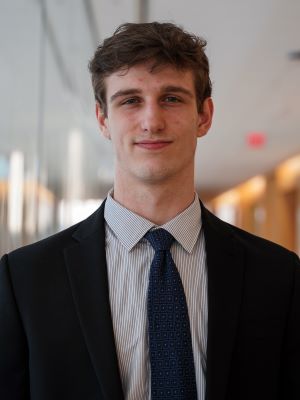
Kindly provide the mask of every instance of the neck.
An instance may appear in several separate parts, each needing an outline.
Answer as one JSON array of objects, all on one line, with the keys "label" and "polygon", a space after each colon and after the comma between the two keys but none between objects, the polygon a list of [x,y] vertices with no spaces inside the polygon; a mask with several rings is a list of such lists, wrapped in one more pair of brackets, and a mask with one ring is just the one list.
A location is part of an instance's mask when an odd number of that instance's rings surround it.
[{"label": "neck", "polygon": [[158,225],[162,225],[172,219],[186,209],[194,200],[194,194],[195,192],[193,179],[182,181],[184,182],[171,182],[156,184],[137,184],[131,185],[127,180],[126,184],[116,178],[114,188],[114,199],[128,209]]}]

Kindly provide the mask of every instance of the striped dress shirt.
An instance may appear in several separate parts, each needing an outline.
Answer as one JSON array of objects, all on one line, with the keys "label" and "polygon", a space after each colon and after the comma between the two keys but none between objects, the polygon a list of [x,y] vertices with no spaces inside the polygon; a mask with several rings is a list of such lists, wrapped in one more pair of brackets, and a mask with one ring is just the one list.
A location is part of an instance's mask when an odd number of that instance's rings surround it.
[{"label": "striped dress shirt", "polygon": [[[148,220],[125,208],[114,200],[110,191],[105,206],[106,251],[110,302],[115,340],[117,354],[124,396],[126,400],[143,400],[150,399],[150,366],[148,350],[147,305],[147,291],[150,266],[154,256],[154,250],[144,236],[148,230],[157,226]],[[171,254],[181,277],[186,297],[190,321],[192,344],[194,357],[198,400],[205,400],[206,347],[207,339],[207,278],[205,244],[203,232],[201,228],[201,210],[198,198],[196,194],[194,201],[187,209],[165,224],[161,226],[173,235],[175,240],[171,248]]]}]

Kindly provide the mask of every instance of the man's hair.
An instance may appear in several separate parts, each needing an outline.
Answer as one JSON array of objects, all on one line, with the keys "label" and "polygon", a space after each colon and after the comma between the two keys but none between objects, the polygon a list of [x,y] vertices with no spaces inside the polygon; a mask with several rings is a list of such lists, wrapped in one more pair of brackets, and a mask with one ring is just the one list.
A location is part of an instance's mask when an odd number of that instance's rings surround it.
[{"label": "man's hair", "polygon": [[206,41],[198,36],[186,32],[182,28],[171,23],[165,23],[153,22],[151,23],[125,23],[119,26],[111,37],[107,38],[103,42],[97,49],[92,60],[89,62],[89,69],[91,73],[94,92],[96,101],[98,101],[104,114],[104,116],[107,112],[105,78],[117,71],[122,70],[125,72],[131,67],[135,65],[148,62],[152,62],[150,70],[152,72],[158,67],[168,65],[174,66],[175,68],[191,70],[194,74],[196,95],[198,110],[201,110],[203,102],[206,98],[211,96],[212,87],[209,75],[209,64],[208,59],[205,53]]}]

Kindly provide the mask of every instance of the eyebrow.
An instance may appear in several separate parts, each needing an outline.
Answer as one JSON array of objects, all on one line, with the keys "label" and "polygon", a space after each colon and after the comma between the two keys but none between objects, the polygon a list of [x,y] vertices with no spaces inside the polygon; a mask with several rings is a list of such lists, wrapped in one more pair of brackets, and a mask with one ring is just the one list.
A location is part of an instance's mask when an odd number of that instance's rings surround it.
[{"label": "eyebrow", "polygon": [[187,95],[192,98],[193,97],[193,93],[189,90],[181,86],[177,86],[169,85],[170,86],[165,86],[162,91],[165,92],[181,93]]},{"label": "eyebrow", "polygon": [[[193,97],[194,97],[192,92],[191,91],[180,86],[179,86],[167,85],[169,86],[162,87],[161,90],[162,93],[166,93],[170,92],[177,93],[181,93],[187,95],[192,98]],[[141,94],[142,90],[135,88],[131,88],[133,89],[128,89],[120,90],[115,93],[110,97],[110,101],[111,103],[117,98],[126,96],[131,95]]]},{"label": "eyebrow", "polygon": [[110,98],[110,102],[112,103],[116,98],[125,96],[129,95],[133,95],[140,94],[142,91],[139,89],[131,88],[133,89],[130,89],[120,90],[113,94]]}]

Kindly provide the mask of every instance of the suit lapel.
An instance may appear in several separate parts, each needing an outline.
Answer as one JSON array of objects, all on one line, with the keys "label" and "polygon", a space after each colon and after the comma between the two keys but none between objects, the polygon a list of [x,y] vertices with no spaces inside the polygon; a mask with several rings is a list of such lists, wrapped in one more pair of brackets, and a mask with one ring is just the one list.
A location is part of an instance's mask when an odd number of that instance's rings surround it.
[{"label": "suit lapel", "polygon": [[226,393],[230,370],[230,365],[235,341],[242,296],[244,265],[244,258],[243,251],[237,245],[232,231],[229,225],[222,222],[202,206],[202,214],[203,224],[206,246],[208,278],[208,327],[207,360],[206,392],[208,400],[222,400],[226,398]]},{"label": "suit lapel", "polygon": [[96,374],[103,393],[103,398],[107,400],[122,400],[123,396],[116,352],[109,300],[108,283],[106,267],[105,246],[105,230],[103,213],[104,211],[104,203],[99,210],[81,224],[73,236],[78,242],[73,246],[65,250],[65,256],[67,269],[77,313],[92,363],[95,369]]}]

